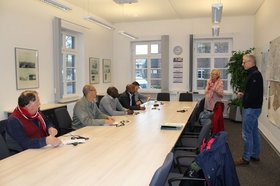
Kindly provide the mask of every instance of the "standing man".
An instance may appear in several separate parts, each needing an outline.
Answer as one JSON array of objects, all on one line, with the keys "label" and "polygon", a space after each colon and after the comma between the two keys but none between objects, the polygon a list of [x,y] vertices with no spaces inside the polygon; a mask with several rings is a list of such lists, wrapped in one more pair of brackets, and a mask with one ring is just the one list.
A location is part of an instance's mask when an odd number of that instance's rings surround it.
[{"label": "standing man", "polygon": [[236,161],[236,165],[248,165],[250,161],[260,161],[260,140],[258,128],[258,118],[261,112],[263,100],[263,79],[261,74],[256,66],[256,61],[255,56],[250,54],[243,55],[243,61],[242,65],[247,72],[246,84],[245,88],[245,92],[237,92],[238,97],[243,97],[243,107],[244,105],[243,114],[242,135],[244,142],[244,150],[242,158],[241,158]]},{"label": "standing man", "polygon": [[79,100],[76,103],[74,107],[73,118],[72,127],[75,129],[81,128],[87,126],[92,126],[113,125],[114,121],[114,119],[107,115],[102,113],[98,108],[94,100],[95,100],[96,96],[96,90],[94,86],[88,84],[83,87],[83,92],[84,96]]}]

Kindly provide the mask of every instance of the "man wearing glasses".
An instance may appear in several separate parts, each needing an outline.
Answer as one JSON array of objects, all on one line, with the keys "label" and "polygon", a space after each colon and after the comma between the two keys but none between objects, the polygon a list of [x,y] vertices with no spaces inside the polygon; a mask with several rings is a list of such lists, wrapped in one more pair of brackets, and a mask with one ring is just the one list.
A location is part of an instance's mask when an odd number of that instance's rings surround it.
[{"label": "man wearing glasses", "polygon": [[248,165],[250,161],[256,162],[260,161],[259,154],[260,156],[260,140],[258,128],[258,118],[261,112],[262,105],[263,101],[263,78],[261,74],[256,66],[256,61],[255,56],[250,54],[243,55],[243,61],[242,65],[247,72],[246,84],[244,92],[238,92],[237,95],[239,97],[243,97],[243,107],[244,105],[243,114],[242,135],[244,142],[244,150],[242,158],[241,158],[236,161],[236,165]]}]

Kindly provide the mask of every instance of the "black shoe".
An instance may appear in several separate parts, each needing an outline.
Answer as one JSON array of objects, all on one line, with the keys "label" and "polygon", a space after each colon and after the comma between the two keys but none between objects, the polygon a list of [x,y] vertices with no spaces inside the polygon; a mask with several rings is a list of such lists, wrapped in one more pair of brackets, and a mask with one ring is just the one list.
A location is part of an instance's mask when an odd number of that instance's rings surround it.
[{"label": "black shoe", "polygon": [[250,160],[254,162],[259,162],[260,160],[260,158],[258,158],[250,157]]}]

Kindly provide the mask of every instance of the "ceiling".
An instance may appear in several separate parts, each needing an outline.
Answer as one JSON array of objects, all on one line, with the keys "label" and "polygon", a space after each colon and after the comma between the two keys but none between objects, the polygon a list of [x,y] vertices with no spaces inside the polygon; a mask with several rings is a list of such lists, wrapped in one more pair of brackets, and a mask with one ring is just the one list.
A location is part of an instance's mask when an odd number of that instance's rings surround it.
[{"label": "ceiling", "polygon": [[174,19],[196,18],[199,17],[211,17],[211,4],[221,2],[223,5],[223,16],[235,16],[250,15],[254,15],[264,0],[140,0],[136,3],[128,4],[117,4],[112,0],[64,0],[85,10],[87,12],[97,16],[104,19],[109,22],[114,23],[126,22],[145,21],[155,20]]}]

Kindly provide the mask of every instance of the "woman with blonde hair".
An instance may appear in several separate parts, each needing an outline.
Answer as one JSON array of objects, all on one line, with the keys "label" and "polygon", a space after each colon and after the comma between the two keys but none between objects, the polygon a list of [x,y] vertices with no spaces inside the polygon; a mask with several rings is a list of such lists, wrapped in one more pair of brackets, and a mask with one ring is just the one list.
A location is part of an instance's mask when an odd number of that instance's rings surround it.
[{"label": "woman with blonde hair", "polygon": [[224,130],[223,112],[224,108],[224,104],[222,103],[222,99],[224,95],[223,86],[223,82],[220,78],[221,74],[220,70],[214,68],[211,72],[211,76],[207,81],[206,89],[205,90],[205,109],[209,111],[214,111],[212,121],[213,126],[212,129],[212,133],[216,133]]}]

